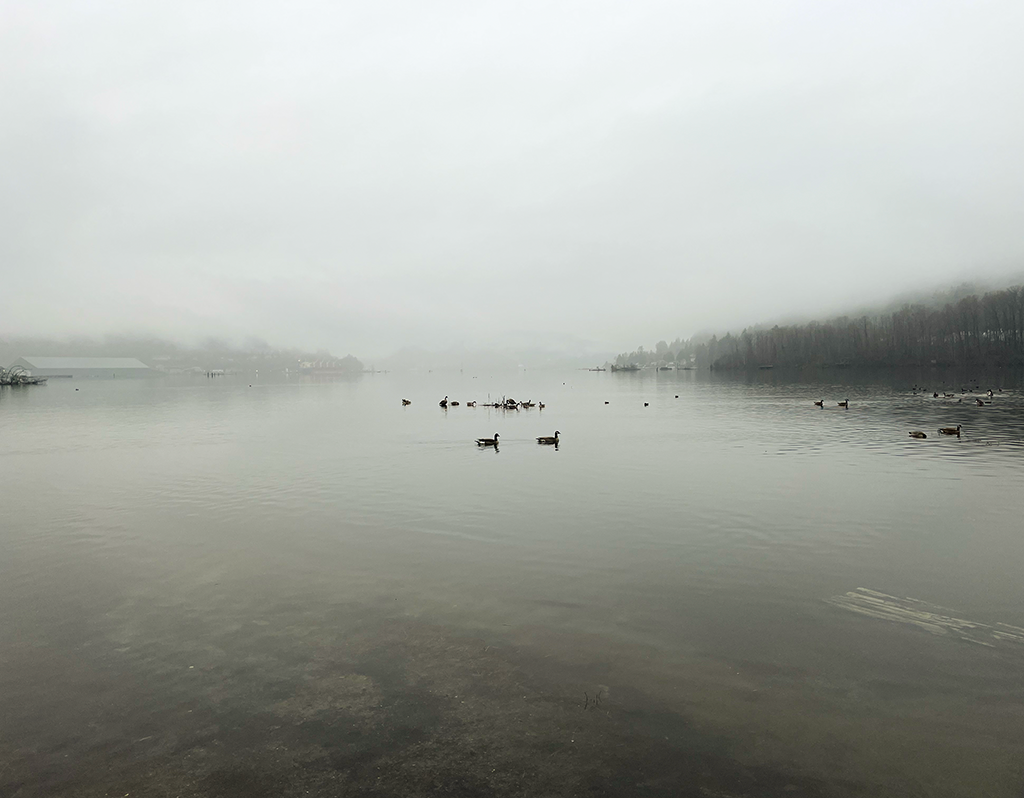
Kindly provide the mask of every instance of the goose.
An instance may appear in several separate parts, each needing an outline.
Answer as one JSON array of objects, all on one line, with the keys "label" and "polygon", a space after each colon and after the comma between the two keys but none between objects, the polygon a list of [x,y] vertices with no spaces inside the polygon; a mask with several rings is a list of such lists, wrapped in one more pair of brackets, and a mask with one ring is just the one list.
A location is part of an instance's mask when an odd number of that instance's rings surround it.
[{"label": "goose", "polygon": [[947,435],[955,435],[960,438],[961,432],[961,425],[958,424],[955,428],[951,427],[939,428],[939,433]]},{"label": "goose", "polygon": [[450,402],[450,406],[455,407],[459,406],[459,402],[454,400]]},{"label": "goose", "polygon": [[411,401],[403,398],[402,401],[402,405],[405,406],[411,405]]},{"label": "goose", "polygon": [[443,408],[447,408],[448,404],[448,396],[446,395],[444,399],[440,402],[439,401],[439,406]]},{"label": "goose", "polygon": [[920,439],[924,439],[928,436],[922,431],[912,431],[908,433],[910,437]]},{"label": "goose", "polygon": [[543,436],[536,439],[539,444],[558,444],[560,432],[556,430],[553,436]]},{"label": "goose", "polygon": [[649,403],[648,402],[644,402],[644,407],[648,407],[649,405]]},{"label": "goose", "polygon": [[467,407],[476,407],[477,404],[476,401],[471,401],[467,402]]},{"label": "goose", "polygon": [[985,402],[983,400],[976,398],[977,407],[978,406],[984,406]]},{"label": "goose", "polygon": [[545,408],[545,403],[541,402],[538,403],[538,408],[542,410],[543,409]]},{"label": "goose", "polygon": [[938,398],[939,396],[940,395],[936,392],[933,392],[933,398]]},{"label": "goose", "polygon": [[848,399],[841,402],[836,403],[839,407],[848,408],[848,403],[849,405]]},{"label": "goose", "polygon": [[498,446],[498,440],[499,436],[498,433],[495,433],[493,438],[486,438],[476,439],[476,443],[481,446]]},{"label": "goose", "polygon": [[819,401],[814,401],[814,405],[823,408],[823,400],[817,400]]}]

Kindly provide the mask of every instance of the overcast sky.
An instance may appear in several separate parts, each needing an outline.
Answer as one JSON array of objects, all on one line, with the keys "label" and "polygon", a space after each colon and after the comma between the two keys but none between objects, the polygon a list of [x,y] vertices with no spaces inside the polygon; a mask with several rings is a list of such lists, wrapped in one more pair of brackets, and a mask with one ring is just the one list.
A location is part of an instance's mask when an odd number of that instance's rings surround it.
[{"label": "overcast sky", "polygon": [[261,336],[272,342],[376,357],[408,344],[437,348],[514,341],[618,349],[795,314],[823,314],[904,290],[1024,270],[1024,2],[721,2],[380,2],[0,1],[0,335],[144,332],[181,338]]}]

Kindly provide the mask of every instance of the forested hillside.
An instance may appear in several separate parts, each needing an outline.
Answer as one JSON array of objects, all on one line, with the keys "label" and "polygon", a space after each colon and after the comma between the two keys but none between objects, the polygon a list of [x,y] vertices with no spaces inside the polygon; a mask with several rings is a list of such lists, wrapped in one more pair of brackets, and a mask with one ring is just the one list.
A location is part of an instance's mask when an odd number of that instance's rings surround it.
[{"label": "forested hillside", "polygon": [[1024,286],[1020,285],[981,294],[969,294],[941,304],[906,304],[894,311],[795,325],[747,328],[738,334],[699,336],[670,343],[660,341],[652,352],[643,348],[617,356],[616,365],[672,364],[702,368],[727,369],[756,368],[767,365],[785,367],[862,366],[983,365],[987,366],[1024,365]]}]

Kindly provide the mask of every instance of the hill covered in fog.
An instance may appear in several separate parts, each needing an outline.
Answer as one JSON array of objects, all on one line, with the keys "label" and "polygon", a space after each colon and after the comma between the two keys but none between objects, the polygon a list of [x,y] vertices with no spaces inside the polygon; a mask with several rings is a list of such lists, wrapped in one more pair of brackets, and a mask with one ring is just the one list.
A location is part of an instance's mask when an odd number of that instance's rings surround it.
[{"label": "hill covered in fog", "polygon": [[639,349],[616,356],[616,365],[673,365],[720,369],[747,369],[768,366],[793,367],[865,366],[989,366],[1024,365],[1024,284],[983,291],[968,283],[955,288],[920,297],[908,297],[880,309],[818,321],[780,325],[758,325],[722,335],[702,334],[672,342],[660,341],[653,350]]}]

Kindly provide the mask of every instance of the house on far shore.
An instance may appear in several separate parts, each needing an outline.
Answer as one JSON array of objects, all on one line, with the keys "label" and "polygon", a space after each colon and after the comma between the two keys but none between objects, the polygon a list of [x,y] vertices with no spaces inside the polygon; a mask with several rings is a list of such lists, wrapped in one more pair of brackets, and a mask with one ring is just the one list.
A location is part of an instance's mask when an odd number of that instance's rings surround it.
[{"label": "house on far shore", "polygon": [[135,358],[111,357],[60,357],[27,356],[16,359],[9,368],[22,367],[32,376],[79,378],[106,378],[150,376],[158,373]]}]

